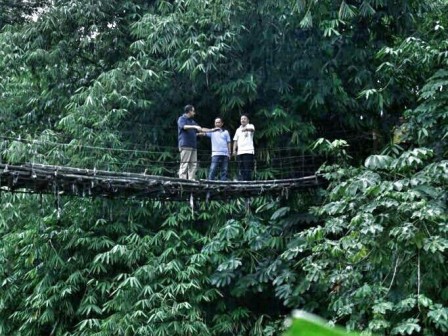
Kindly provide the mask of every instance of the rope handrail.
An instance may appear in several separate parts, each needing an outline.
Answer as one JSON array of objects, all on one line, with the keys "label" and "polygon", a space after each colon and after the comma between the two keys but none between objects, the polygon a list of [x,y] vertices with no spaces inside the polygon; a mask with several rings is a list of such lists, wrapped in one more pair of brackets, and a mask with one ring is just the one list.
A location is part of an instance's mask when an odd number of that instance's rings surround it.
[{"label": "rope handrail", "polygon": [[[32,140],[0,136],[4,140],[0,144],[3,161],[12,164],[17,164],[21,162],[29,162],[50,165],[56,165],[118,171],[147,172],[155,175],[176,176],[179,168],[179,153],[177,147],[166,147],[170,151],[147,151],[89,146],[69,143],[65,144],[48,141]],[[313,174],[324,161],[321,156],[310,154],[305,154],[301,148],[284,147],[270,150],[266,148],[256,149],[255,158],[255,178],[260,179],[280,179],[301,177]],[[205,177],[211,162],[211,150],[198,151],[198,177]],[[229,162],[229,177],[237,176],[237,162],[233,156]],[[16,146],[15,142],[19,142],[20,146]]]}]

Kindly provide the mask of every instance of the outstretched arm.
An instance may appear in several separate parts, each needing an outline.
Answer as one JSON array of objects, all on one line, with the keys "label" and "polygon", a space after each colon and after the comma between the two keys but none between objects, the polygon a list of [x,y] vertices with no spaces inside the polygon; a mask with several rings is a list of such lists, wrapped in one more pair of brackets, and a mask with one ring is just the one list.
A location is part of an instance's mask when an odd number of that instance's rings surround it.
[{"label": "outstretched arm", "polygon": [[201,127],[198,125],[184,125],[183,128],[185,130],[195,129],[196,130],[199,132],[201,131]]},{"label": "outstretched arm", "polygon": [[211,129],[207,128],[204,128],[198,125],[184,125],[183,128],[185,130],[194,129],[198,131],[199,132],[203,132],[205,133],[210,132],[214,132],[218,130],[219,130],[219,128],[215,128]]},{"label": "outstretched arm", "polygon": [[214,132],[219,130],[219,128],[211,128],[213,129],[205,128],[201,128],[201,131],[204,132]]}]

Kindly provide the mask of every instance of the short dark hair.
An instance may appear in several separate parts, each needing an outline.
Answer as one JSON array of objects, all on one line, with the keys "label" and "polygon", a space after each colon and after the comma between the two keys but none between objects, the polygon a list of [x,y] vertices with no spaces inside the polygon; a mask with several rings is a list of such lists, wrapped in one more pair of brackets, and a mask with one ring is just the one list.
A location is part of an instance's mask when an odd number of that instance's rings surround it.
[{"label": "short dark hair", "polygon": [[240,118],[244,116],[245,117],[248,119],[250,119],[249,115],[245,113],[243,114],[242,115],[241,113]]},{"label": "short dark hair", "polygon": [[[220,119],[223,125],[225,124],[224,121],[224,119],[220,116],[216,116],[218,117],[215,117],[214,121],[217,121],[215,120]],[[222,126],[222,130],[225,130],[227,128],[223,127]]]},{"label": "short dark hair", "polygon": [[195,108],[194,107],[194,106],[190,104],[189,104],[185,106],[184,109],[184,113],[188,113]]}]

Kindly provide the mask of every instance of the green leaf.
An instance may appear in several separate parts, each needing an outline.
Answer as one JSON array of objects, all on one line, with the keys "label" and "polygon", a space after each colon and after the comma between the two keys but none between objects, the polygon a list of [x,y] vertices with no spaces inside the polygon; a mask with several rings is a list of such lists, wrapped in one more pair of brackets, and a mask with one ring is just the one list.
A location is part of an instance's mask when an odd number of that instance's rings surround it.
[{"label": "green leaf", "polygon": [[370,155],[366,160],[364,164],[366,168],[373,169],[371,170],[380,169],[388,169],[393,159],[392,157],[385,155]]},{"label": "green leaf", "polygon": [[392,330],[392,334],[395,335],[411,335],[416,332],[420,332],[421,328],[422,327],[418,324],[419,320],[414,318],[409,318],[411,319],[408,319],[404,322],[400,324]]},{"label": "green leaf", "polygon": [[314,315],[300,311],[294,313],[294,317],[292,321],[292,324],[288,331],[283,336],[356,336],[360,334],[352,332],[345,331],[341,328],[337,327],[331,327],[323,320]]}]

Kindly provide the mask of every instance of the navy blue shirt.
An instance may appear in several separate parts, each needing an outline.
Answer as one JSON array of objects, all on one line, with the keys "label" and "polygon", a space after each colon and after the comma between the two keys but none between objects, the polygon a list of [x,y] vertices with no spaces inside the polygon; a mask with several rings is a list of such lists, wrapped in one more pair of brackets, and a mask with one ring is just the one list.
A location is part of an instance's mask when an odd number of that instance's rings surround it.
[{"label": "navy blue shirt", "polygon": [[186,130],[182,128],[186,125],[198,125],[192,118],[188,118],[185,113],[184,115],[180,116],[177,122],[178,126],[178,145],[180,149],[182,147],[197,148],[197,139],[196,135],[197,131],[196,129],[190,129]]}]

